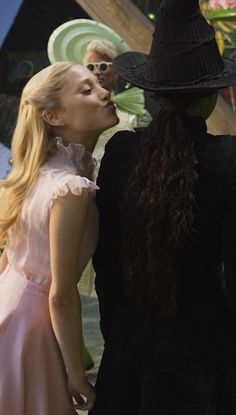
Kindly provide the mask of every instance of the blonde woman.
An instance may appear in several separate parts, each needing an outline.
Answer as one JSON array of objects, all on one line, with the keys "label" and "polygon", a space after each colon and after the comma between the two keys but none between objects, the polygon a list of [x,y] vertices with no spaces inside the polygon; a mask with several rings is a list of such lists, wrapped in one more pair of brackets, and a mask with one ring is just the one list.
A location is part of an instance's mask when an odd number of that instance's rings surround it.
[{"label": "blonde woman", "polygon": [[72,62],[58,62],[44,69],[33,77],[24,88],[20,104],[18,119],[12,142],[13,168],[7,179],[1,181],[0,206],[0,242],[4,250],[0,265],[0,415],[76,415],[76,408],[86,410],[93,407],[95,396],[92,386],[86,380],[82,361],[81,342],[82,335],[79,294],[77,288],[78,280],[96,245],[97,235],[97,215],[93,197],[97,186],[91,181],[93,165],[91,153],[101,132],[117,123],[118,119],[108,91],[102,88],[93,74],[85,68]]}]

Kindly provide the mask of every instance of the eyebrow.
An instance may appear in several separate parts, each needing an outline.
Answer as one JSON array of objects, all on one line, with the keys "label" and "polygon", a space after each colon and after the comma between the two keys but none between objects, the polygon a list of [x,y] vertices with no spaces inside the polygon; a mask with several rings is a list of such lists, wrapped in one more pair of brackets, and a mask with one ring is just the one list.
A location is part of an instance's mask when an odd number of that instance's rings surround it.
[{"label": "eyebrow", "polygon": [[89,78],[84,78],[76,85],[79,86],[84,83],[91,83],[89,84],[93,83],[93,79]]}]

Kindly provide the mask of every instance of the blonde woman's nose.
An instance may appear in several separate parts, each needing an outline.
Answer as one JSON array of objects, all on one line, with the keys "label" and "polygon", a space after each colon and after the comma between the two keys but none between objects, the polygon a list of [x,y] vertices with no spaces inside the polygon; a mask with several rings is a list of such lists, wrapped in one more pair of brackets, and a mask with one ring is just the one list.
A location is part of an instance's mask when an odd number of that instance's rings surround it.
[{"label": "blonde woman's nose", "polygon": [[112,98],[111,97],[111,95],[110,91],[106,90],[105,88],[101,87],[100,90],[100,96],[103,100],[108,99]]}]

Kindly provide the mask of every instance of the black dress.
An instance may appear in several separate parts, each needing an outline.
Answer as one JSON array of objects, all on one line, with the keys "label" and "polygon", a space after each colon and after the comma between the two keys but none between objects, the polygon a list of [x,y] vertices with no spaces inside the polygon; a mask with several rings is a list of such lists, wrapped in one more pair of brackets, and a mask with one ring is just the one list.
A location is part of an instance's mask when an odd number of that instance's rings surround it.
[{"label": "black dress", "polygon": [[96,273],[96,289],[100,305],[101,327],[105,342],[105,348],[97,380],[97,401],[91,415],[231,415],[236,414],[236,321],[235,317],[236,291],[236,137],[228,136],[214,136],[207,134],[205,122],[200,119],[190,119],[188,126],[198,138],[195,150],[198,161],[199,174],[195,197],[195,218],[194,227],[196,231],[189,239],[181,272],[181,299],[178,313],[173,317],[162,319],[154,312],[151,318],[142,318],[134,303],[125,296],[124,279],[120,258],[122,231],[121,223],[122,203],[129,176],[145,130],[133,132],[124,131],[116,134],[108,143],[101,165],[98,181],[100,188],[97,194],[97,203],[100,215],[100,234],[98,246],[94,258],[94,265]]}]

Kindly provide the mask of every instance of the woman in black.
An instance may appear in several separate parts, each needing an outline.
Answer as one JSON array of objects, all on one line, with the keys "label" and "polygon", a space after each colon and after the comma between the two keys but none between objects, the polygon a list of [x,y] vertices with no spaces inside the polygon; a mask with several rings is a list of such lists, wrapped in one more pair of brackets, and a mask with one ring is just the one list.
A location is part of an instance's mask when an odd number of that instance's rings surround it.
[{"label": "woman in black", "polygon": [[97,400],[91,415],[236,415],[236,320],[235,311],[236,279],[236,138],[231,136],[213,136],[207,133],[205,120],[213,109],[217,90],[236,83],[236,62],[221,59],[215,40],[214,32],[199,11],[198,0],[163,0],[159,12],[150,55],[130,51],[116,59],[115,66],[120,75],[135,85],[154,92],[160,98],[160,112],[147,128],[129,132],[119,132],[109,141],[101,166],[98,181],[100,188],[96,199],[100,214],[100,237],[94,260],[96,274],[96,286],[101,312],[101,328],[105,341],[105,348],[97,380]]}]

